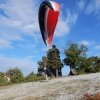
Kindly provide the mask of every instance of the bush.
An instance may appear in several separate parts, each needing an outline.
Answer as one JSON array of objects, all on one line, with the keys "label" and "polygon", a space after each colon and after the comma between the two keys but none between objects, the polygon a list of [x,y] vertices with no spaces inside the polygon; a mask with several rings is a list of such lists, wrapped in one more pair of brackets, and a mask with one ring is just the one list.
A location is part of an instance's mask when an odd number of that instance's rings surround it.
[{"label": "bush", "polygon": [[93,73],[94,71],[95,70],[91,67],[86,67],[85,70],[86,73]]},{"label": "bush", "polygon": [[95,68],[95,72],[100,72],[100,68]]},{"label": "bush", "polygon": [[5,74],[2,72],[0,72],[0,86],[7,85],[8,82],[6,78],[5,79]]},{"label": "bush", "polygon": [[26,83],[27,82],[37,81],[40,80],[44,80],[46,78],[43,76],[38,76],[32,72],[25,78]]},{"label": "bush", "polygon": [[88,93],[86,93],[82,99],[83,100],[100,100],[100,92],[97,93],[93,96],[92,96]]},{"label": "bush", "polygon": [[18,83],[24,81],[24,77],[23,74],[20,69],[17,68],[19,67],[14,67],[16,68],[11,68],[6,72],[10,77],[11,75],[11,82],[14,83]]}]

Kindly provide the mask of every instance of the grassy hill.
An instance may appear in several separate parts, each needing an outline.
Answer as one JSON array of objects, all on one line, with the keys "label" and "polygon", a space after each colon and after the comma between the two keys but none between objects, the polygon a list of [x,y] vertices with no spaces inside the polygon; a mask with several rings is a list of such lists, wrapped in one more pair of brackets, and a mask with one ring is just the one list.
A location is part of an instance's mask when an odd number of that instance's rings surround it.
[{"label": "grassy hill", "polygon": [[0,100],[82,100],[82,98],[84,95],[84,94],[88,93],[92,95],[93,95],[98,92],[100,92],[100,73],[94,73],[90,74],[82,75],[73,76],[69,76],[58,78],[53,79],[46,81],[45,79],[44,81],[32,82],[25,83],[14,85],[0,87]]}]

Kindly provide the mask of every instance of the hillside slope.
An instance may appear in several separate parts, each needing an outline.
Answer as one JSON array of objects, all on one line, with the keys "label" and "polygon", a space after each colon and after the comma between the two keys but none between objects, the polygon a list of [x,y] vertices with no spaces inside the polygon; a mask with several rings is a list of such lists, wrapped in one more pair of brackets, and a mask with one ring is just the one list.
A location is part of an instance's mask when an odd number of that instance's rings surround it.
[{"label": "hillside slope", "polygon": [[0,100],[81,100],[81,96],[82,98],[84,94],[88,92],[88,93],[93,94],[98,93],[96,92],[100,92],[100,73],[92,73],[94,74],[81,75],[73,76],[69,76],[60,78],[52,79],[48,81],[31,82],[27,83],[20,84],[8,86],[2,87],[0,87]]}]

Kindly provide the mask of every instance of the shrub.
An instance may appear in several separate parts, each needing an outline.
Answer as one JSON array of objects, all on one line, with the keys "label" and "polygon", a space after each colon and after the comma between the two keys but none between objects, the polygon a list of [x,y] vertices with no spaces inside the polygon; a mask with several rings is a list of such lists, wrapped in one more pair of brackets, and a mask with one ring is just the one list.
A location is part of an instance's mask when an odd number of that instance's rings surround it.
[{"label": "shrub", "polygon": [[83,100],[100,100],[100,92],[99,92],[94,96],[89,95],[91,94],[86,93],[82,99]]},{"label": "shrub", "polygon": [[10,77],[11,75],[11,82],[14,83],[18,83],[24,81],[24,77],[23,74],[20,69],[17,68],[19,67],[14,67],[16,68],[11,68],[6,72]]},{"label": "shrub", "polygon": [[41,80],[44,80],[46,78],[43,76],[38,76],[32,72],[25,78],[25,81],[29,82]]},{"label": "shrub", "polygon": [[6,78],[5,79],[5,74],[2,72],[0,72],[0,86],[7,85],[8,82]]}]

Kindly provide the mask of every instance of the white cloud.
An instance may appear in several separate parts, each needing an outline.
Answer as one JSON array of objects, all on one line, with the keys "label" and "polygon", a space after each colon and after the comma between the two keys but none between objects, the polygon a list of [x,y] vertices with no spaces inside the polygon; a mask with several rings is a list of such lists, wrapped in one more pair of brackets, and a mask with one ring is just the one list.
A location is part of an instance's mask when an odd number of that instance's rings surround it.
[{"label": "white cloud", "polygon": [[7,27],[20,27],[21,26],[21,22],[19,21],[10,19],[3,16],[0,16],[0,26],[4,27],[2,26]]},{"label": "white cloud", "polygon": [[25,32],[30,32],[30,33],[34,32],[38,32],[38,30],[39,28],[37,24],[39,23],[33,23],[35,24],[31,24],[27,25],[23,28]]},{"label": "white cloud", "polygon": [[100,52],[95,52],[95,55],[93,56],[97,56],[100,57]]},{"label": "white cloud", "polygon": [[86,14],[88,14],[88,15],[92,13],[95,9],[95,4],[93,0],[91,0],[87,7],[86,8]]},{"label": "white cloud", "polygon": [[92,41],[88,41],[85,40],[81,41],[78,43],[86,45],[87,46],[88,46],[96,44]]},{"label": "white cloud", "polygon": [[31,59],[35,57],[36,56],[28,56],[27,58],[31,60]]},{"label": "white cloud", "polygon": [[[5,73],[9,68],[18,67],[20,70],[21,68],[21,70],[25,76],[29,74],[29,73],[33,71],[33,72],[37,73],[37,69],[38,67],[37,62],[34,62],[30,59],[33,57],[29,56],[26,58],[21,59],[15,58],[8,58],[4,56],[0,55],[0,64],[1,68],[0,66],[0,71],[4,71]],[[5,64],[5,62],[6,62],[6,63]]]},{"label": "white cloud", "polygon": [[65,36],[64,35],[69,33],[71,25],[75,24],[75,23],[77,19],[78,15],[74,13],[75,14],[71,14],[71,13],[69,10],[66,16],[63,16],[63,15],[62,11],[61,11],[58,22],[57,27],[55,31],[55,36],[59,36],[57,37],[61,36]]},{"label": "white cloud", "polygon": [[[11,43],[12,42],[16,40],[27,40],[25,39],[24,39],[24,35],[30,36],[33,37],[33,40],[38,41],[37,37],[38,38],[40,38],[40,35],[36,35],[38,34],[35,32],[40,32],[38,22],[38,4],[37,6],[38,0],[6,0],[6,2],[2,3],[0,3],[0,8],[2,11],[0,14],[0,38],[4,39],[4,40],[9,42],[9,46]],[[6,44],[5,47],[7,46],[8,47]]]},{"label": "white cloud", "polygon": [[23,41],[26,40],[22,38],[20,34],[20,32],[19,34],[16,29],[16,33],[14,30],[14,33],[12,29],[12,32],[8,30],[0,30],[0,38],[4,39],[5,40],[9,41],[12,40],[10,41],[15,40],[19,40]]},{"label": "white cloud", "polygon": [[[1,20],[0,18],[0,28],[3,30],[0,30],[0,38],[2,38],[7,41],[9,41],[10,45],[11,43],[12,42],[16,40],[26,40],[28,37],[29,36],[33,37],[33,41],[34,39],[35,43],[38,43],[39,41],[39,39],[41,36],[42,35],[37,33],[39,32],[40,34],[40,31],[38,23],[38,18],[39,0],[6,0],[6,2],[5,3],[1,3],[0,6],[0,10],[1,8],[4,14],[1,13],[0,16]],[[66,34],[68,34],[70,30],[70,28],[74,23],[75,25],[75,23],[77,19],[77,14],[74,13],[73,15],[70,10],[67,14],[63,14],[62,12],[62,8],[61,11],[58,22],[55,32],[55,37],[58,36],[58,37],[63,36]],[[26,35],[27,38],[26,39],[24,35]],[[63,7],[63,4],[62,5]]]},{"label": "white cloud", "polygon": [[12,43],[6,40],[4,40],[0,38],[0,49],[11,48],[13,47],[11,45]]},{"label": "white cloud", "polygon": [[80,10],[83,10],[85,5],[85,1],[84,0],[80,0],[78,3],[78,6]]},{"label": "white cloud", "polygon": [[87,6],[86,9],[85,13],[89,15],[89,14],[93,13],[98,16],[100,13],[100,0],[91,0]]},{"label": "white cloud", "polygon": [[98,50],[100,50],[100,45],[96,46],[94,48]]},{"label": "white cloud", "polygon": [[29,49],[31,48],[35,48],[35,45],[29,44],[25,44],[21,45],[23,44],[18,44],[18,46]]},{"label": "white cloud", "polygon": [[50,47],[42,48],[42,51],[49,51],[47,50],[52,48],[49,46]]},{"label": "white cloud", "polygon": [[7,19],[9,20],[10,19],[17,20],[21,22],[23,24],[31,23],[33,20],[33,22],[36,21],[37,17],[36,15],[37,11],[36,1],[34,0],[7,0],[5,3],[0,5],[1,7],[0,8],[4,10],[4,13],[8,16]]}]

